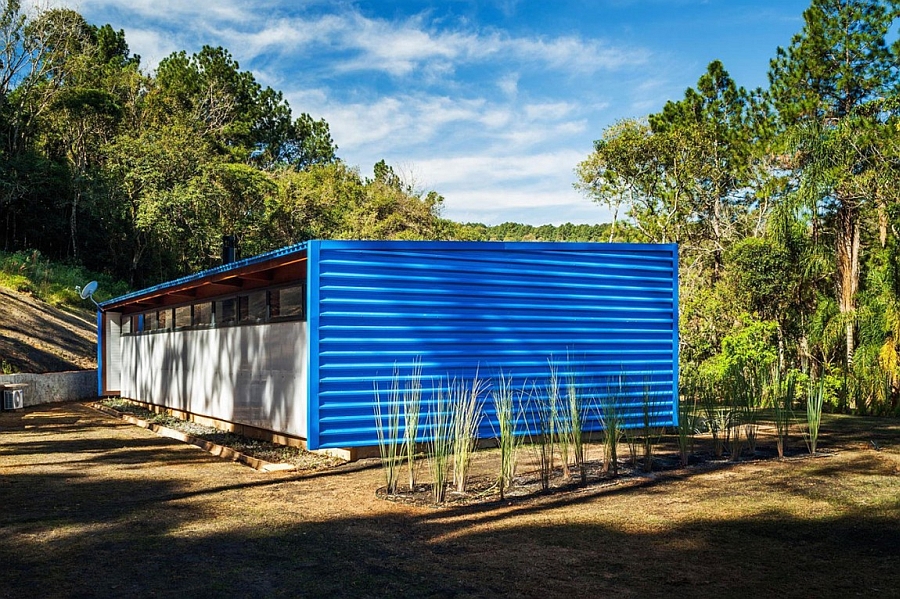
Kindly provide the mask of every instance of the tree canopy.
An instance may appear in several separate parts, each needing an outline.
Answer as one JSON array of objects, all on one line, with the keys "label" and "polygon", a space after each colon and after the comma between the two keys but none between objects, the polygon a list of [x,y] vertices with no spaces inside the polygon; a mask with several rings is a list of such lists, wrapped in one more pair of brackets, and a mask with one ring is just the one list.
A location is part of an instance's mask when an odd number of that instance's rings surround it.
[{"label": "tree canopy", "polygon": [[800,368],[839,380],[838,407],[860,410],[900,410],[900,371],[897,366],[900,287],[895,266],[900,228],[900,154],[900,42],[897,38],[898,3],[884,0],[814,0],[803,14],[803,28],[771,59],[768,88],[748,92],[734,82],[721,62],[713,61],[682,100],[667,103],[659,113],[621,121],[604,131],[591,154],[577,167],[577,186],[595,201],[612,207],[615,221],[621,213],[645,241],[678,241],[681,250],[682,358],[686,373],[721,359],[722,352],[735,350],[731,341],[767,322],[774,327],[780,368]]},{"label": "tree canopy", "polygon": [[143,72],[122,31],[90,24],[72,9],[53,9],[26,16],[17,0],[4,0],[0,17],[0,214],[3,250],[36,249],[48,256],[74,260],[142,286],[214,265],[220,258],[222,236],[234,235],[245,256],[315,237],[346,238],[437,238],[449,234],[449,225],[439,217],[443,198],[434,191],[416,189],[402,182],[383,160],[375,168],[391,175],[368,181],[340,160],[326,120],[304,113],[296,116],[280,91],[260,85],[224,48],[205,46],[195,54],[178,51],[163,59],[154,73]]},{"label": "tree canopy", "polygon": [[678,242],[680,248],[681,356],[684,373],[742,363],[741,349],[769,345],[764,361],[830,378],[837,408],[900,413],[900,41],[897,34],[898,3],[892,0],[812,0],[797,34],[771,58],[767,88],[746,90],[714,59],[694,85],[654,114],[625,117],[603,130],[591,153],[576,167],[577,188],[610,210],[613,222],[600,225],[545,225],[456,223],[442,218],[443,197],[435,190],[421,189],[381,159],[371,180],[341,160],[327,121],[312,114],[295,114],[280,91],[262,85],[224,48],[206,46],[193,55],[180,50],[163,59],[153,73],[144,72],[121,31],[87,22],[78,12],[61,7],[25,14],[18,0],[2,0],[0,14],[0,249],[32,249],[125,279],[135,286],[151,284],[217,264],[223,235],[235,236],[245,256],[312,238],[332,238]]}]

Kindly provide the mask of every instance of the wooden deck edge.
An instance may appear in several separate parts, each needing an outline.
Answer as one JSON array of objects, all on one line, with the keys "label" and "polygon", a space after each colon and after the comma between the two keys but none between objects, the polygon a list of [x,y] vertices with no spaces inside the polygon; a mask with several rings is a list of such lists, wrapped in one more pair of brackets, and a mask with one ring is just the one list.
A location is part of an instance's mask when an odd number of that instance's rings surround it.
[{"label": "wooden deck edge", "polygon": [[193,445],[215,456],[237,462],[262,472],[277,472],[292,471],[296,469],[292,464],[272,463],[242,453],[232,449],[164,426],[149,422],[131,415],[119,412],[95,402],[86,402],[85,406],[110,416],[115,417],[140,427],[151,431],[160,436],[176,440]]}]

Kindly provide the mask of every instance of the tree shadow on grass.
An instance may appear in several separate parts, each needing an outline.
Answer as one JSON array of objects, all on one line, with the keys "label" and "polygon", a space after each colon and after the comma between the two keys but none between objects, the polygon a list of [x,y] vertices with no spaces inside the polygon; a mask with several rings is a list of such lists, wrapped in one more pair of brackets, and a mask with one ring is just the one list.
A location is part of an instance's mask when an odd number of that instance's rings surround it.
[{"label": "tree shadow on grass", "polygon": [[[400,514],[371,517],[335,517],[319,522],[296,520],[274,525],[254,517],[216,529],[203,509],[166,500],[181,493],[165,484],[132,489],[132,501],[108,501],[120,488],[99,489],[80,480],[78,495],[101,494],[100,503],[88,513],[74,509],[51,520],[5,521],[21,544],[10,546],[9,535],[0,540],[0,556],[7,568],[0,589],[45,597],[120,597],[125,596],[190,597],[575,597],[604,595],[654,597],[746,596],[840,596],[889,594],[900,582],[896,566],[899,504],[892,506],[893,517],[851,512],[829,519],[802,520],[786,511],[773,510],[743,518],[717,520],[699,519],[679,524],[630,530],[621,521],[514,517],[498,527],[477,526],[463,519],[452,521]],[[95,523],[95,529],[65,532],[65,525]],[[191,522],[204,523],[203,531],[192,533]]]},{"label": "tree shadow on grass", "polygon": [[[302,493],[315,493],[314,487],[294,488],[293,483],[346,475],[348,485],[361,483],[349,472],[269,477],[223,467],[220,472],[235,479],[217,481],[216,460],[202,455],[193,480],[166,478],[164,466],[157,475],[137,479],[86,470],[60,469],[51,474],[20,472],[0,478],[0,560],[5,565],[0,582],[0,596],[33,597],[506,597],[578,597],[612,595],[623,597],[850,596],[889,596],[900,584],[900,499],[881,503],[876,510],[855,504],[824,510],[819,500],[777,485],[798,475],[815,486],[841,483],[846,473],[830,458],[800,462],[797,471],[786,464],[767,491],[760,493],[753,471],[684,470],[514,504],[487,504],[437,510],[363,506],[347,507],[352,513],[306,515]],[[663,507],[670,500],[688,501],[694,492],[697,500],[733,501],[733,507],[689,517]],[[843,465],[856,476],[871,477],[883,485],[897,484],[869,459],[864,452]],[[731,487],[735,479],[715,477],[742,473],[739,482],[762,496],[778,497],[758,507],[739,501],[740,487]],[[98,467],[116,462],[96,454]],[[155,448],[143,438],[142,454]],[[161,453],[181,454],[164,445]]]},{"label": "tree shadow on grass", "polygon": [[869,446],[872,440],[880,446],[890,447],[897,444],[900,439],[900,418],[890,417],[871,417],[835,414],[824,414],[822,420],[819,445],[824,448],[837,447]]}]

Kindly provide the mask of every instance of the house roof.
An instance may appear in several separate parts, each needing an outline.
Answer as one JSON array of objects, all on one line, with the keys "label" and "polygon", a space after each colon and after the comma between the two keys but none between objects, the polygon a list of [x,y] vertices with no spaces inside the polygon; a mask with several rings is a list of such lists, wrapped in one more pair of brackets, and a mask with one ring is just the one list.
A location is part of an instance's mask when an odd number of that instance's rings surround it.
[{"label": "house roof", "polygon": [[[102,311],[116,311],[128,314],[171,306],[188,304],[201,300],[237,294],[244,291],[304,280],[307,275],[307,260],[310,253],[318,256],[318,244],[327,244],[330,249],[363,249],[367,251],[439,250],[443,251],[511,249],[527,252],[534,250],[574,251],[595,250],[600,243],[583,242],[415,241],[355,241],[322,240],[303,242],[254,256],[232,263],[220,266],[108,300],[99,304]],[[634,249],[634,244],[602,244],[609,251]]]},{"label": "house roof", "polygon": [[129,313],[187,303],[302,279],[306,277],[307,241],[216,267],[99,303],[102,311],[118,311]]}]

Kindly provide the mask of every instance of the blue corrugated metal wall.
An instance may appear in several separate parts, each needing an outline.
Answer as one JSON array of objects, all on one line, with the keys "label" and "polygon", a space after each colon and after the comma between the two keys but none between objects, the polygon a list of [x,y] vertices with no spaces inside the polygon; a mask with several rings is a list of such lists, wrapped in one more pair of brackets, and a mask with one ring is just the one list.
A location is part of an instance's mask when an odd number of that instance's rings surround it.
[{"label": "blue corrugated metal wall", "polygon": [[[310,390],[310,448],[369,446],[377,444],[373,410],[376,384],[384,401],[395,367],[404,379],[421,360],[424,412],[432,405],[434,387],[447,388],[449,379],[471,382],[476,375],[496,388],[501,371],[536,404],[538,396],[546,392],[552,361],[564,386],[573,381],[586,401],[595,405],[612,392],[631,427],[642,423],[648,405],[656,425],[674,424],[677,418],[677,246],[669,245],[561,243],[358,242],[309,242]],[[490,391],[483,395],[485,416],[479,431],[482,437],[494,437],[496,428]],[[600,428],[600,407],[588,411],[587,429]],[[420,438],[428,437],[423,414]]]}]

